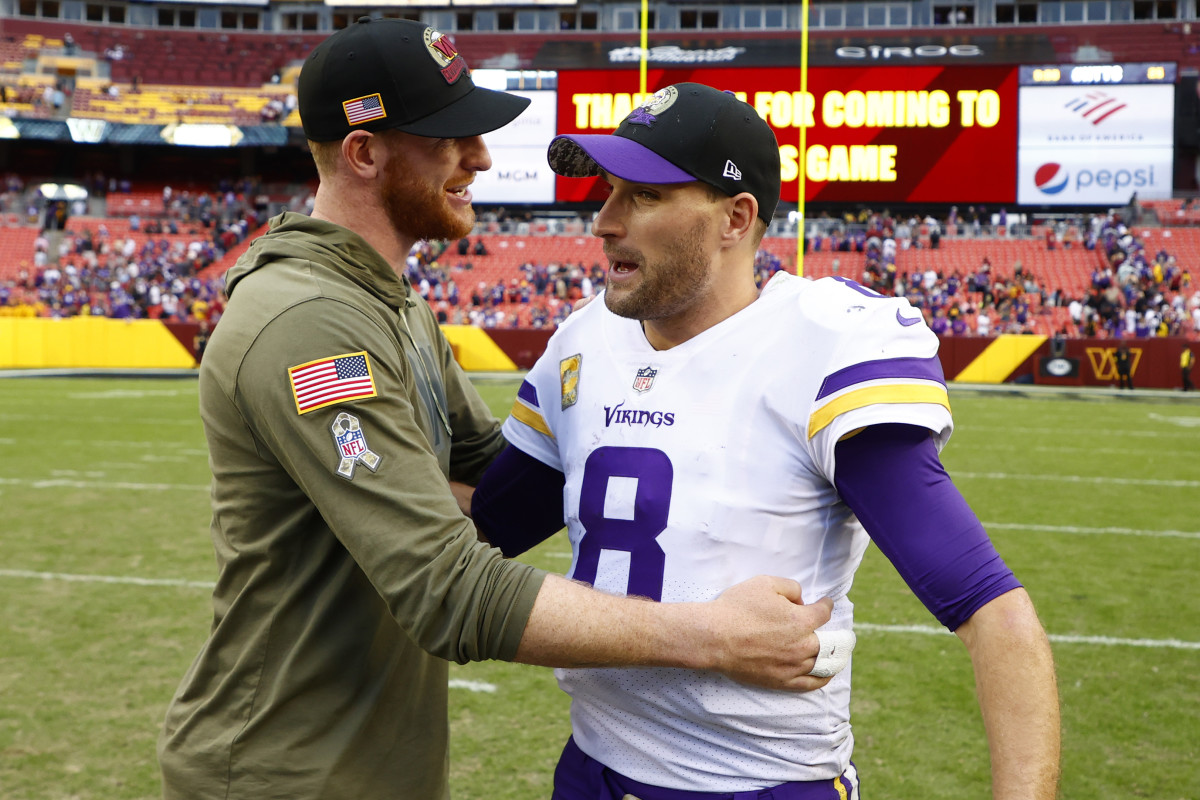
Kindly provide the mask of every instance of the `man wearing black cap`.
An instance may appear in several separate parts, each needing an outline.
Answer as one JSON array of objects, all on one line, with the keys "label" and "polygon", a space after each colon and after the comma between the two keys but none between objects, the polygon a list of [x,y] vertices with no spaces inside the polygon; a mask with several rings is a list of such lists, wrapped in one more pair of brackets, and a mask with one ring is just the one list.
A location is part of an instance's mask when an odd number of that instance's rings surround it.
[{"label": "man wearing black cap", "polygon": [[[592,224],[611,264],[602,301],[581,308],[560,327],[521,388],[503,432],[511,445],[484,474],[471,502],[475,524],[508,555],[520,553],[566,521],[574,555],[570,576],[607,590],[672,603],[708,600],[749,575],[764,571],[797,579],[806,599],[832,598],[836,604],[822,640],[844,659],[852,648],[853,611],[847,594],[869,539],[877,544],[937,618],[964,641],[973,663],[992,756],[994,798],[1047,799],[1056,794],[1059,746],[1057,697],[1050,648],[1032,605],[937,458],[953,427],[935,337],[905,299],[884,297],[844,279],[805,280],[781,271],[760,290],[754,284],[754,255],[780,197],[780,162],[774,133],[752,108],[732,94],[685,82],[660,90],[627,117],[612,135],[558,136],[549,147],[549,163],[561,176],[600,176],[612,190]],[[572,696],[572,734],[556,770],[554,800],[842,800],[859,797],[849,713],[850,669],[816,692],[788,694],[742,686],[712,673],[636,668],[559,670],[560,685]]]},{"label": "man wearing black cap", "polygon": [[666,606],[613,597],[511,561],[480,542],[455,500],[449,480],[471,484],[504,445],[498,426],[458,366],[430,310],[401,275],[405,259],[417,239],[464,237],[473,225],[469,187],[476,172],[490,168],[490,156],[479,135],[511,122],[528,101],[474,86],[464,60],[447,37],[417,22],[360,20],[315,48],[298,80],[300,112],[321,180],[311,217],[283,213],[227,275],[229,302],[200,367],[200,406],[213,470],[211,530],[219,568],[210,634],[168,708],[159,753],[167,799],[439,800],[447,797],[447,660],[507,659],[542,665],[649,664],[710,668],[747,682],[800,691],[820,688],[828,679],[815,675],[819,643],[812,630],[829,619],[830,603],[800,604],[796,582],[764,577],[738,587],[713,603]]}]

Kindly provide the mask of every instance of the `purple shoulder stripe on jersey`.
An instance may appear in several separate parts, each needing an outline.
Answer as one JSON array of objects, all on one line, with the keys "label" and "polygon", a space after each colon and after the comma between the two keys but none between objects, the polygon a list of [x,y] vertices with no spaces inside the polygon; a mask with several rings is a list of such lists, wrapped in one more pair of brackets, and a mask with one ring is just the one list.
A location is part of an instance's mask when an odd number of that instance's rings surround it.
[{"label": "purple shoulder stripe on jersey", "polygon": [[518,390],[517,396],[528,404],[540,409],[536,388],[526,380],[524,380]]},{"label": "purple shoulder stripe on jersey", "polygon": [[818,400],[852,385],[871,380],[894,378],[931,380],[944,384],[945,380],[940,361],[937,356],[927,358],[905,357],[864,362],[847,367],[831,374],[826,377],[817,395]]},{"label": "purple shoulder stripe on jersey", "polygon": [[940,463],[930,431],[917,426],[892,423],[871,426],[836,445],[835,487],[881,551],[892,562],[911,589],[942,624],[953,631],[990,600],[1021,586],[995,549],[983,527]]}]

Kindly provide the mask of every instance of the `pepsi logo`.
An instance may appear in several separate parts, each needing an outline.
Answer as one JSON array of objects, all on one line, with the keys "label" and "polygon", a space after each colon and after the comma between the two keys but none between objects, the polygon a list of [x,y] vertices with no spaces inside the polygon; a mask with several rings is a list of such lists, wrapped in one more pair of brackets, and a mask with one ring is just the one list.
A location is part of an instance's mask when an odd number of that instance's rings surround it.
[{"label": "pepsi logo", "polygon": [[1038,167],[1034,176],[1035,185],[1043,194],[1054,195],[1060,193],[1065,189],[1069,181],[1069,174],[1059,163],[1049,162]]}]

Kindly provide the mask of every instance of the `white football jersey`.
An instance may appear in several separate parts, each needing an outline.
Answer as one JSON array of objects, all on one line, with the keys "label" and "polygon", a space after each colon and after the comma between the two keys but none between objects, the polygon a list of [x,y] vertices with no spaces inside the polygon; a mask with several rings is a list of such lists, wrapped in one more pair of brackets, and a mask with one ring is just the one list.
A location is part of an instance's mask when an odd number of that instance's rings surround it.
[{"label": "white football jersey", "polygon": [[[666,602],[707,601],[736,583],[762,573],[790,577],[802,584],[805,603],[829,596],[836,602],[829,630],[852,628],[852,606],[846,595],[869,538],[833,488],[835,443],[851,431],[876,423],[901,422],[927,427],[942,446],[952,430],[947,393],[937,356],[938,340],[906,300],[883,297],[843,279],[799,279],[781,271],[750,306],[681,345],[661,352],[650,347],[638,322],[612,314],[599,297],[561,325],[522,387],[503,432],[513,445],[566,474],[564,500],[573,557],[570,576],[614,593],[643,595]],[[643,783],[708,793],[746,791],[789,781],[830,780],[846,769],[853,745],[849,719],[850,667],[822,689],[804,694],[749,688],[716,674],[680,669],[646,668],[558,670],[559,685],[572,696],[573,736],[584,751],[616,771]]]}]

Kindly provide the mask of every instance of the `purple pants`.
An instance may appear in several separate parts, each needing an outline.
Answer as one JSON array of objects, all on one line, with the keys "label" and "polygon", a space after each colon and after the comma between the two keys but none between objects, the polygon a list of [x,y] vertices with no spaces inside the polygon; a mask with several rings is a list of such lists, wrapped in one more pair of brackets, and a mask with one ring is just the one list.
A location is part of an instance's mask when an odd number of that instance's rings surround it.
[{"label": "purple pants", "polygon": [[806,782],[790,782],[759,790],[729,793],[696,792],[658,787],[642,783],[619,774],[584,753],[575,743],[573,737],[567,742],[555,772],[552,800],[623,800],[628,794],[639,800],[859,800],[856,771],[852,768],[836,779]]}]

